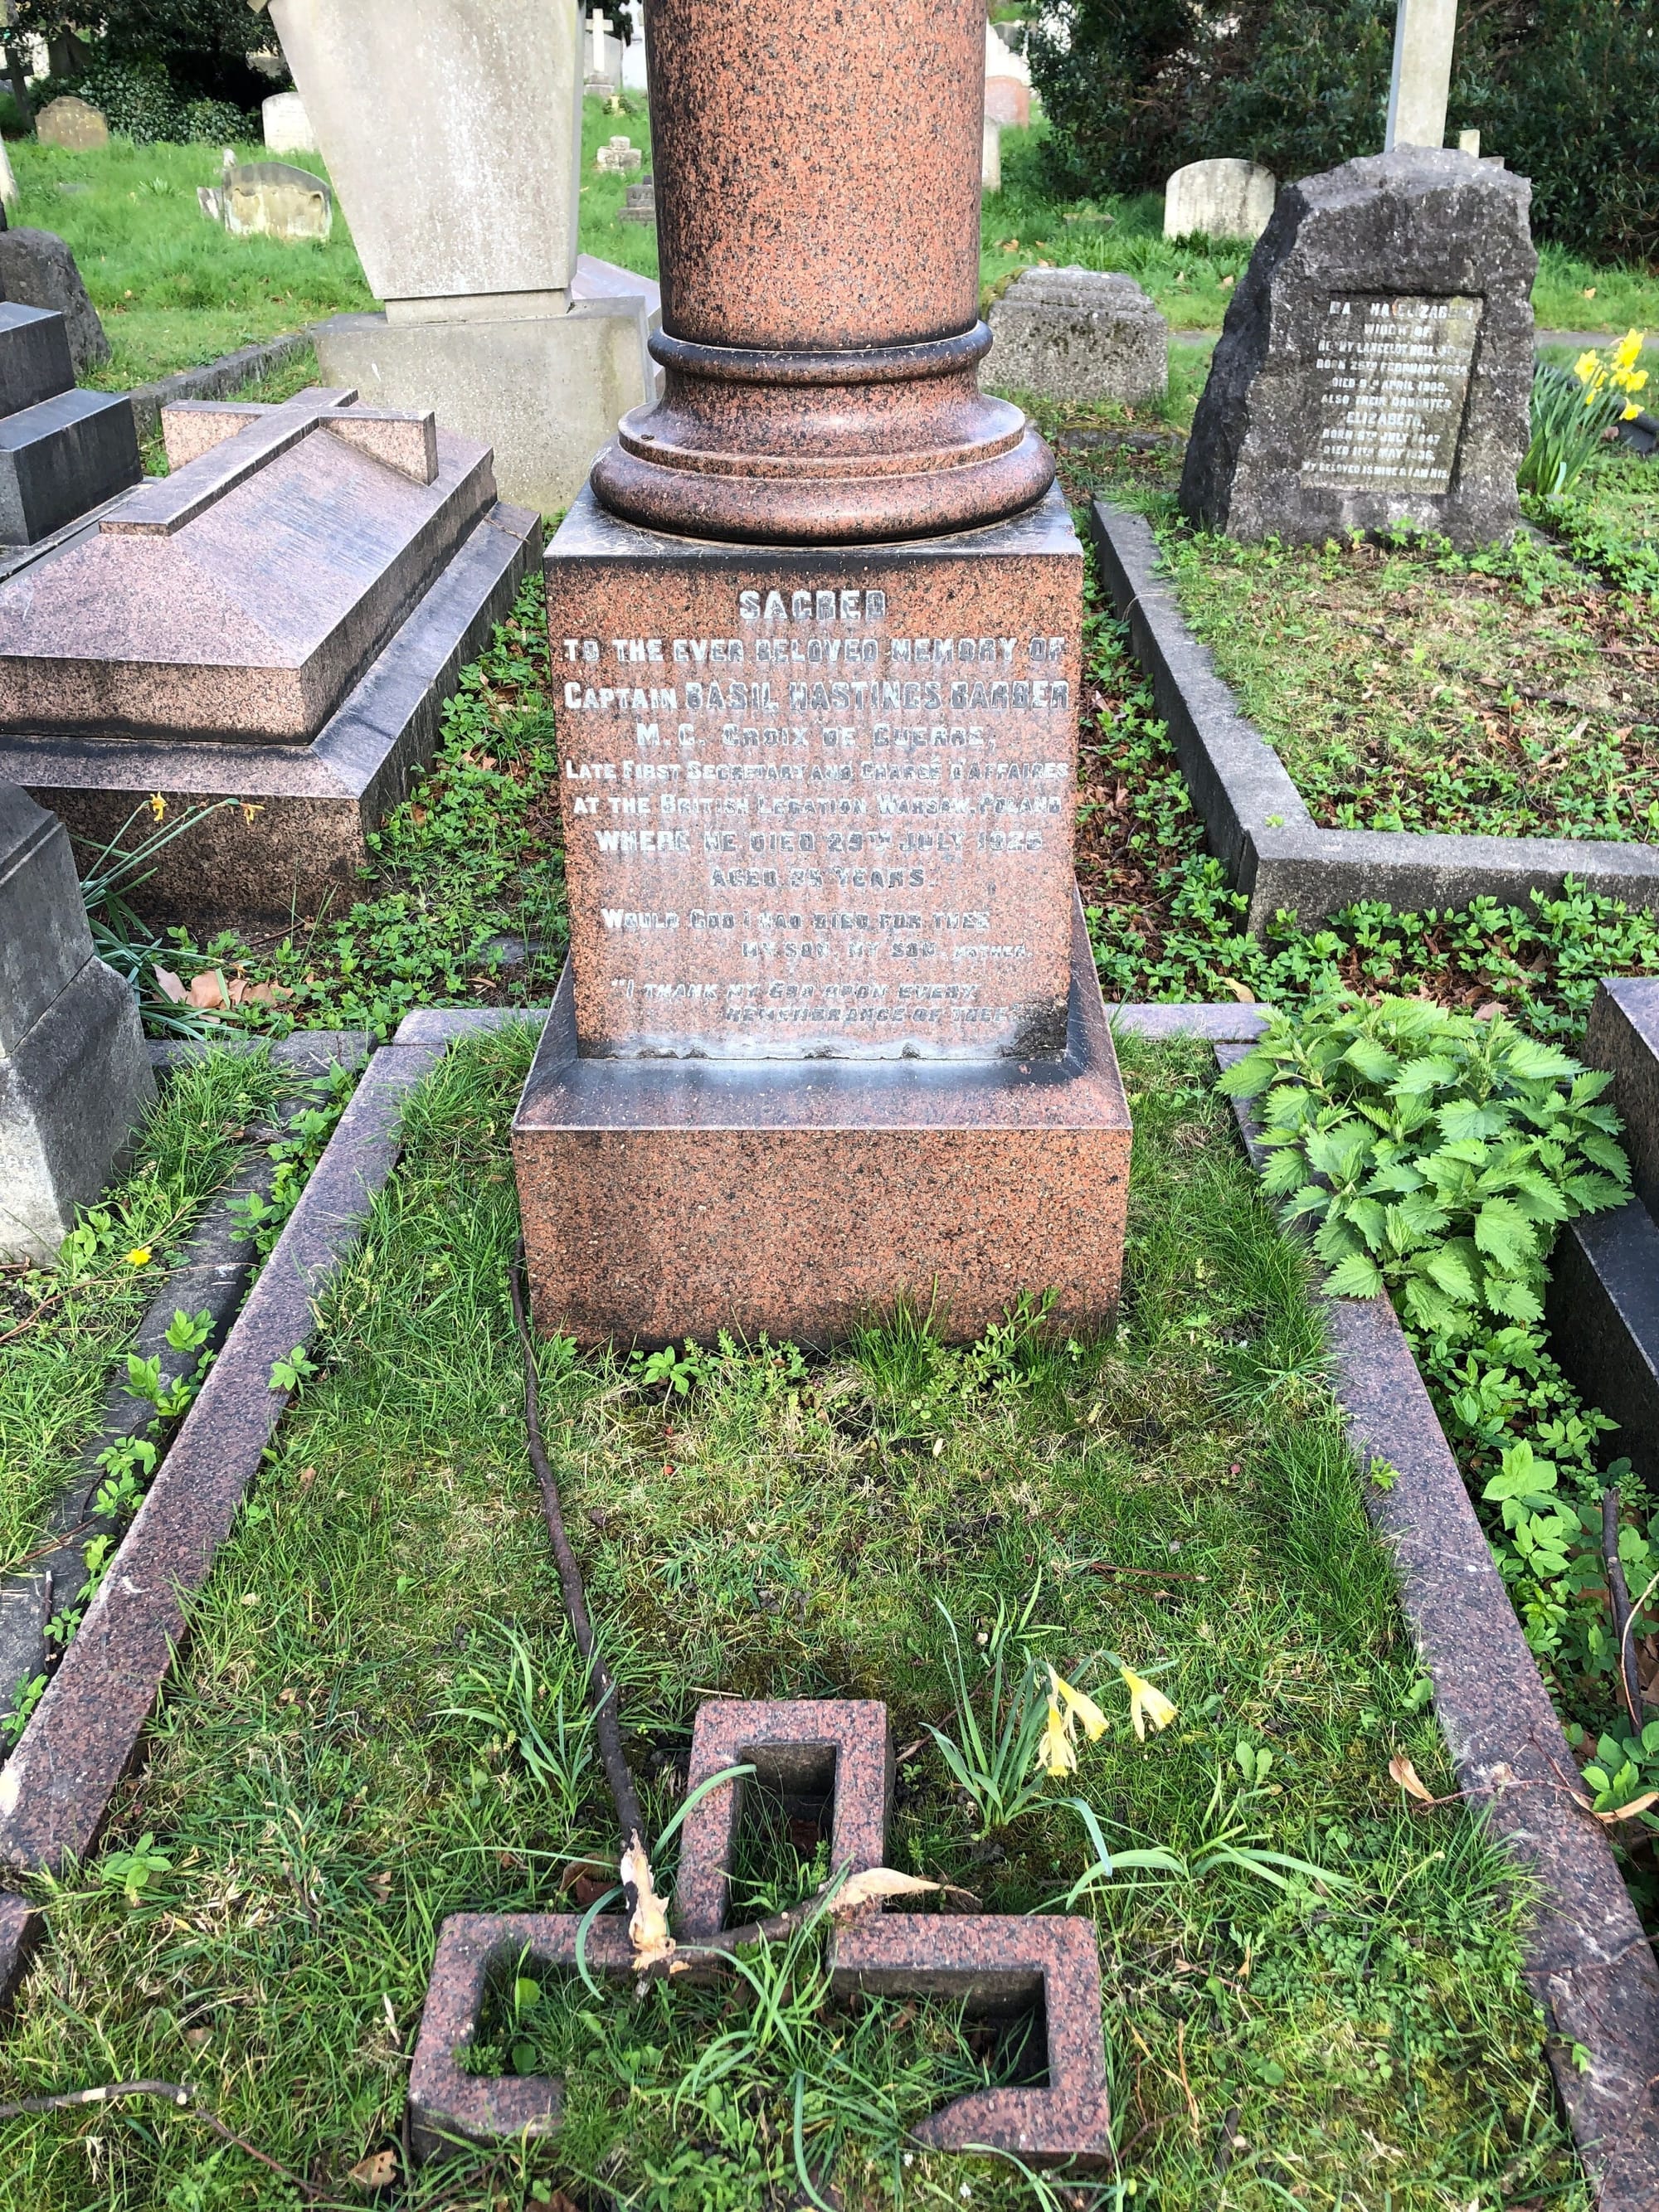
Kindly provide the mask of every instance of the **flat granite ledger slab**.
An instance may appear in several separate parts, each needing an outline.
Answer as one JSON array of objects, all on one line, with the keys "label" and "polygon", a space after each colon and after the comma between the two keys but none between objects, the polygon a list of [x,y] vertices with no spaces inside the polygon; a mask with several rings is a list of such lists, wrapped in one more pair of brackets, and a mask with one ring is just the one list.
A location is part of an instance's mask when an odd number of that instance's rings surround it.
[{"label": "flat granite ledger slab", "polygon": [[248,420],[246,408],[231,412],[232,434],[167,478],[141,482],[90,531],[0,583],[0,732],[295,744],[310,743],[447,562],[495,503],[489,447],[439,432],[434,474],[410,474],[364,442],[383,419],[350,406],[353,392],[311,392]]},{"label": "flat granite ledger slab", "polygon": [[1015,520],[953,536],[860,546],[749,546],[662,535],[617,519],[587,489],[569,512],[546,556],[550,637],[559,698],[574,1020],[585,1055],[988,1057],[1063,1049],[1071,981],[1072,833],[1080,660],[1082,551],[1058,489]]},{"label": "flat granite ledger slab", "polygon": [[444,705],[456,690],[463,667],[487,646],[492,628],[510,612],[520,583],[540,550],[540,518],[497,501],[471,530],[310,744],[283,744],[0,733],[0,778],[19,783],[94,851],[109,843],[159,793],[173,819],[191,808],[229,799],[162,849],[149,876],[128,896],[146,919],[187,924],[199,935],[225,927],[284,927],[294,913],[345,912],[368,857],[366,837],[406,795],[436,749]]},{"label": "flat granite ledger slab", "polygon": [[1060,1058],[739,1060],[584,1058],[578,1050],[572,968],[567,966],[514,1121],[514,1153],[537,1328],[588,1343],[712,1340],[721,1328],[814,1345],[831,1343],[905,1291],[933,1308],[949,1340],[972,1341],[1019,1293],[1055,1291],[1054,1322],[1075,1329],[1104,1327],[1116,1310],[1127,1191],[1131,1124],[1080,903],[1074,892],[1066,1051]]}]

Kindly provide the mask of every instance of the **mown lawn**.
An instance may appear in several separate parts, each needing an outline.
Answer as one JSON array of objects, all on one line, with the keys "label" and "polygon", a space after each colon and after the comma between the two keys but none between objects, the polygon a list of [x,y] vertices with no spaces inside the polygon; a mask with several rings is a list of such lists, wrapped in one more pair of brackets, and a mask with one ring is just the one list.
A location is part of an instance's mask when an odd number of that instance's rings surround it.
[{"label": "mown lawn", "polygon": [[[1076,1902],[1099,1925],[1122,2187],[1065,2189],[1051,2204],[1182,2207],[1256,2207],[1588,2205],[1542,2063],[1543,2027],[1519,1975],[1522,1904],[1476,1826],[1455,1808],[1410,1813],[1385,1770],[1401,1751],[1438,1793],[1452,1778],[1325,1389],[1303,1256],[1272,1226],[1197,1048],[1127,1043],[1122,1054],[1137,1125],[1125,1309],[1103,1342],[1049,1342],[1018,1326],[956,1352],[900,1318],[828,1359],[763,1345],[704,1355],[680,1394],[626,1358],[542,1348],[546,1427],[606,1645],[621,1675],[629,1752],[656,1823],[668,1814],[698,1698],[710,1692],[885,1698],[903,1754],[889,1863],[969,1888],[996,1912],[1056,1908],[1091,1858],[1081,1820],[1054,1799],[985,1837],[927,1733],[954,1729],[946,1610],[979,1679],[979,1638],[1028,1605],[1030,1650],[1096,1691],[1109,1725],[1062,1787],[1090,1805],[1115,1848],[1159,1843],[1192,1859],[1219,1830],[1318,1867],[1281,1889],[1234,1868],[1197,1878],[1103,1881]],[[324,1310],[315,1376],[289,1413],[195,1616],[190,1650],[97,1861],[41,1886],[52,1936],[0,2046],[0,2099],[127,2076],[189,2079],[236,2130],[341,2201],[352,2166],[398,2143],[405,2074],[439,1921],[450,1910],[557,1908],[611,1840],[521,1432],[521,1384],[503,1281],[517,1225],[506,1133],[532,1042],[522,1029],[458,1050],[412,1107],[406,1158]],[[486,2026],[497,2062],[563,2071],[570,2104],[561,2137],[430,2170],[400,2201],[478,2212],[567,2202],[697,2212],[799,2202],[793,2116],[815,2185],[834,2154],[848,2206],[1031,2203],[1030,2184],[987,2160],[907,2154],[904,2129],[933,2105],[1015,2062],[944,2008],[889,1999],[854,2017],[826,2003],[815,1939],[754,1969],[772,2009],[740,1985],[592,1997],[575,1984],[505,1992]],[[288,2205],[286,2187],[166,2107],[137,2105],[7,2124],[0,2146],[6,2212]],[[744,1846],[743,1905],[791,1900],[823,1877],[823,1850],[762,1825]],[[1179,1710],[1167,1732],[1136,1741],[1108,1650],[1150,1672]],[[530,1720],[553,1751],[538,1784],[524,1755]]]}]

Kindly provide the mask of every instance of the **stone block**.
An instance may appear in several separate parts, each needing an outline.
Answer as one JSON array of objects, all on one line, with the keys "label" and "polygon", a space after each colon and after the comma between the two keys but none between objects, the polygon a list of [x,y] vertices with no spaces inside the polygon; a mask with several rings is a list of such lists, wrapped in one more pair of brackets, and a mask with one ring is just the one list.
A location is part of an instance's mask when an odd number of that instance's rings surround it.
[{"label": "stone block", "polygon": [[96,958],[88,958],[0,1063],[0,1256],[49,1263],[73,1223],[76,1206],[94,1200],[118,1168],[137,1125],[154,1100],[154,1085],[135,999],[125,981]]},{"label": "stone block", "polygon": [[276,161],[235,165],[228,161],[222,187],[198,191],[204,211],[237,237],[259,235],[289,243],[326,243],[332,232],[333,196],[322,178],[295,165]]},{"label": "stone block", "polygon": [[620,416],[655,394],[655,369],[645,349],[655,316],[641,278],[636,291],[575,301],[568,312],[505,318],[393,323],[378,315],[345,315],[312,327],[322,373],[331,381],[354,385],[375,405],[433,409],[445,427],[490,441],[501,495],[543,513],[559,512],[574,501],[596,455],[613,435]]},{"label": "stone block", "polygon": [[[64,319],[59,313],[9,301],[0,306],[0,418],[9,416],[73,388],[76,382]],[[12,234],[0,233],[0,246]]]},{"label": "stone block", "polygon": [[653,178],[648,173],[635,182],[629,184],[625,189],[624,204],[620,214],[620,220],[625,222],[654,226],[657,221]]},{"label": "stone block", "polygon": [[70,842],[61,822],[11,783],[0,781],[0,1059],[12,1055],[42,1013],[94,955],[93,940],[82,900]]},{"label": "stone block", "polygon": [[1644,1205],[1633,1203],[1612,1212],[1583,1218],[1561,1227],[1552,1256],[1546,1310],[1552,1351],[1576,1389],[1619,1425],[1601,1448],[1606,1457],[1627,1456],[1645,1486],[1659,1482],[1659,1229]]},{"label": "stone block", "polygon": [[1108,1326],[1117,1305],[1127,1198],[1130,1123],[1080,907],[1074,906],[1070,1021],[1065,1055],[964,1061],[592,1058],[578,1054],[571,970],[567,968],[514,1122],[514,1158],[537,1328],[588,1344],[712,1341],[721,1328],[810,1345],[831,1344],[903,1293],[917,1297],[951,1341],[975,1340],[1024,1292],[1055,1291],[1054,1324],[1082,1333]]},{"label": "stone block", "polygon": [[1528,441],[1533,358],[1531,287],[1537,264],[1528,228],[1530,185],[1523,179],[1461,154],[1408,148],[1352,162],[1285,188],[1230,306],[1189,440],[1179,495],[1190,519],[1249,542],[1272,536],[1297,544],[1414,525],[1469,549],[1508,538],[1520,523],[1516,475]]},{"label": "stone block", "polygon": [[369,858],[365,838],[404,797],[437,746],[444,702],[455,693],[462,667],[486,647],[493,625],[505,618],[539,543],[539,519],[525,510],[496,504],[453,554],[381,652],[308,745],[92,736],[0,735],[0,775],[23,784],[94,848],[112,841],[153,793],[162,794],[173,816],[226,800],[163,849],[150,876],[129,896],[146,919],[187,924],[199,938],[223,927],[281,927],[295,914],[345,911]]},{"label": "stone block", "polygon": [[[488,448],[467,438],[441,434],[437,478],[423,484],[343,438],[326,434],[325,420],[352,395],[322,392],[263,411],[261,417],[169,477],[143,481],[82,540],[0,586],[0,728],[10,732],[306,745],[313,740],[448,560],[489,513],[495,495]],[[102,404],[100,395],[74,392],[46,405]],[[0,456],[14,424],[0,423]]]},{"label": "stone block", "polygon": [[1074,401],[1115,400],[1131,404],[1161,397],[1167,392],[1169,324],[1143,289],[1130,276],[1071,268],[1026,270],[992,307],[988,319],[994,342],[986,374],[998,388]]},{"label": "stone block", "polygon": [[301,95],[292,89],[268,96],[262,103],[263,137],[266,148],[274,154],[321,151]]},{"label": "stone block", "polygon": [[36,118],[36,133],[40,143],[72,151],[98,150],[109,143],[109,130],[103,112],[76,95],[63,95],[52,100],[40,111]]},{"label": "stone block", "polygon": [[142,469],[131,404],[126,396],[73,388],[0,420],[0,544],[31,545],[141,481]]},{"label": "stone block", "polygon": [[1659,979],[1638,976],[1605,979],[1599,984],[1588,1022],[1583,1053],[1586,1064],[1614,1075],[1610,1097],[1625,1123],[1624,1144],[1632,1164],[1633,1189],[1648,1212],[1659,1219]]},{"label": "stone block", "polygon": [[87,375],[110,360],[112,348],[66,240],[48,231],[23,226],[0,234],[0,294],[8,301],[63,316],[72,371],[69,382]]},{"label": "stone block", "polygon": [[1242,159],[1219,158],[1191,163],[1173,173],[1166,185],[1164,234],[1168,240],[1198,234],[1215,240],[1247,240],[1253,242],[1261,235],[1273,215],[1278,190],[1278,178],[1267,167]]},{"label": "stone block", "polygon": [[[380,301],[564,291],[570,283],[577,257],[581,88],[576,10],[571,0],[495,0],[485,9],[458,0],[272,0],[270,14],[373,293]],[[557,398],[542,392],[537,404],[552,408]]]}]

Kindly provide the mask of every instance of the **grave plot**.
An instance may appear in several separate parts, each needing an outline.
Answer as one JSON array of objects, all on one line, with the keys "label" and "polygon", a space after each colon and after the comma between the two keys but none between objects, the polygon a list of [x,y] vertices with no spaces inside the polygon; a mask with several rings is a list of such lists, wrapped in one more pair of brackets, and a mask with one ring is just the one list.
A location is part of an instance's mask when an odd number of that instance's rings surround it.
[{"label": "grave plot", "polygon": [[[1522,1981],[1523,1899],[1502,1856],[1455,1802],[1410,1811],[1387,1766],[1403,1756],[1438,1797],[1453,1778],[1327,1390],[1304,1260],[1272,1226],[1199,1046],[1122,1042],[1136,1123],[1124,1309],[1107,1342],[1050,1338],[1021,1317],[958,1349],[902,1316],[819,1359],[769,1345],[635,1358],[542,1348],[543,1425],[627,1717],[626,1744],[653,1830],[682,1805],[693,1717],[732,1697],[880,1699],[898,1752],[888,1864],[973,1893],[914,1900],[949,1913],[1080,1915],[1097,1926],[1116,2174],[1050,2176],[1056,2203],[1110,2202],[1121,2180],[1176,2203],[1273,2202],[1297,2189],[1333,2196],[1373,2171],[1397,2203],[1466,2203],[1490,2190],[1589,2202],[1548,2091],[1542,2025]],[[517,1227],[506,1129],[534,1034],[510,1030],[454,1048],[406,1112],[404,1159],[329,1288],[290,1403],[191,1617],[189,1648],[96,1851],[27,1884],[46,1929],[0,2047],[0,2102],[122,2078],[173,2080],[323,2203],[404,2174],[407,2072],[444,1915],[587,1910],[610,1886],[613,1831],[524,1449],[520,1368],[505,1292]],[[1036,2083],[1034,2023],[981,2021],[926,1993],[836,1996],[818,1929],[723,1984],[593,1990],[527,1961],[490,1984],[467,2069],[522,2083],[561,2075],[564,2118],[545,2140],[474,2148],[422,2170],[404,2201],[763,2205],[836,2183],[846,2204],[1032,2202],[1031,2185],[1007,2162],[935,2151],[910,2133],[957,2096]],[[297,2192],[175,2106],[127,2103],[5,2121],[10,2189],[21,2205],[151,2201],[191,2188],[276,2205]],[[1024,1811],[972,1800],[932,1731],[963,1744],[963,1689],[982,1720],[999,1638],[1094,1698],[1107,1726]],[[762,1913],[811,1894],[830,1871],[825,1808],[752,1790],[734,1843],[732,1906]],[[25,1740],[9,1849],[40,1784]],[[423,1059],[428,1016],[385,1060]],[[1109,1653],[1173,1704],[1133,1694]]]}]

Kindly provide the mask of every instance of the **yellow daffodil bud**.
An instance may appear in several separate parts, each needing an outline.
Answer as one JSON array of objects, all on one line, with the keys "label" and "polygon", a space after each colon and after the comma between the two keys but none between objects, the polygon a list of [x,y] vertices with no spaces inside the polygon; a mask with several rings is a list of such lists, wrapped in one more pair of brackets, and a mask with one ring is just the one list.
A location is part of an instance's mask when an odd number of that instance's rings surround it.
[{"label": "yellow daffodil bud", "polygon": [[1077,1769],[1077,1756],[1056,1698],[1051,1694],[1048,1699],[1047,1720],[1037,1753],[1037,1765],[1052,1778],[1059,1778]]},{"label": "yellow daffodil bud", "polygon": [[1144,1741],[1148,1721],[1154,1729],[1161,1731],[1176,1717],[1177,1707],[1152,1685],[1126,1665],[1120,1665],[1121,1675],[1130,1694],[1132,1722],[1137,1739]]},{"label": "yellow daffodil bud", "polygon": [[1080,1723],[1089,1741],[1097,1741],[1106,1730],[1107,1720],[1095,1702],[1066,1681],[1050,1666],[1048,1671],[1051,1686],[1051,1699],[1057,1696],[1063,1705],[1068,1729],[1073,1721]]},{"label": "yellow daffodil bud", "polygon": [[164,817],[167,808],[167,802],[164,795],[160,793],[151,794],[148,803],[154,819],[159,823]]}]

